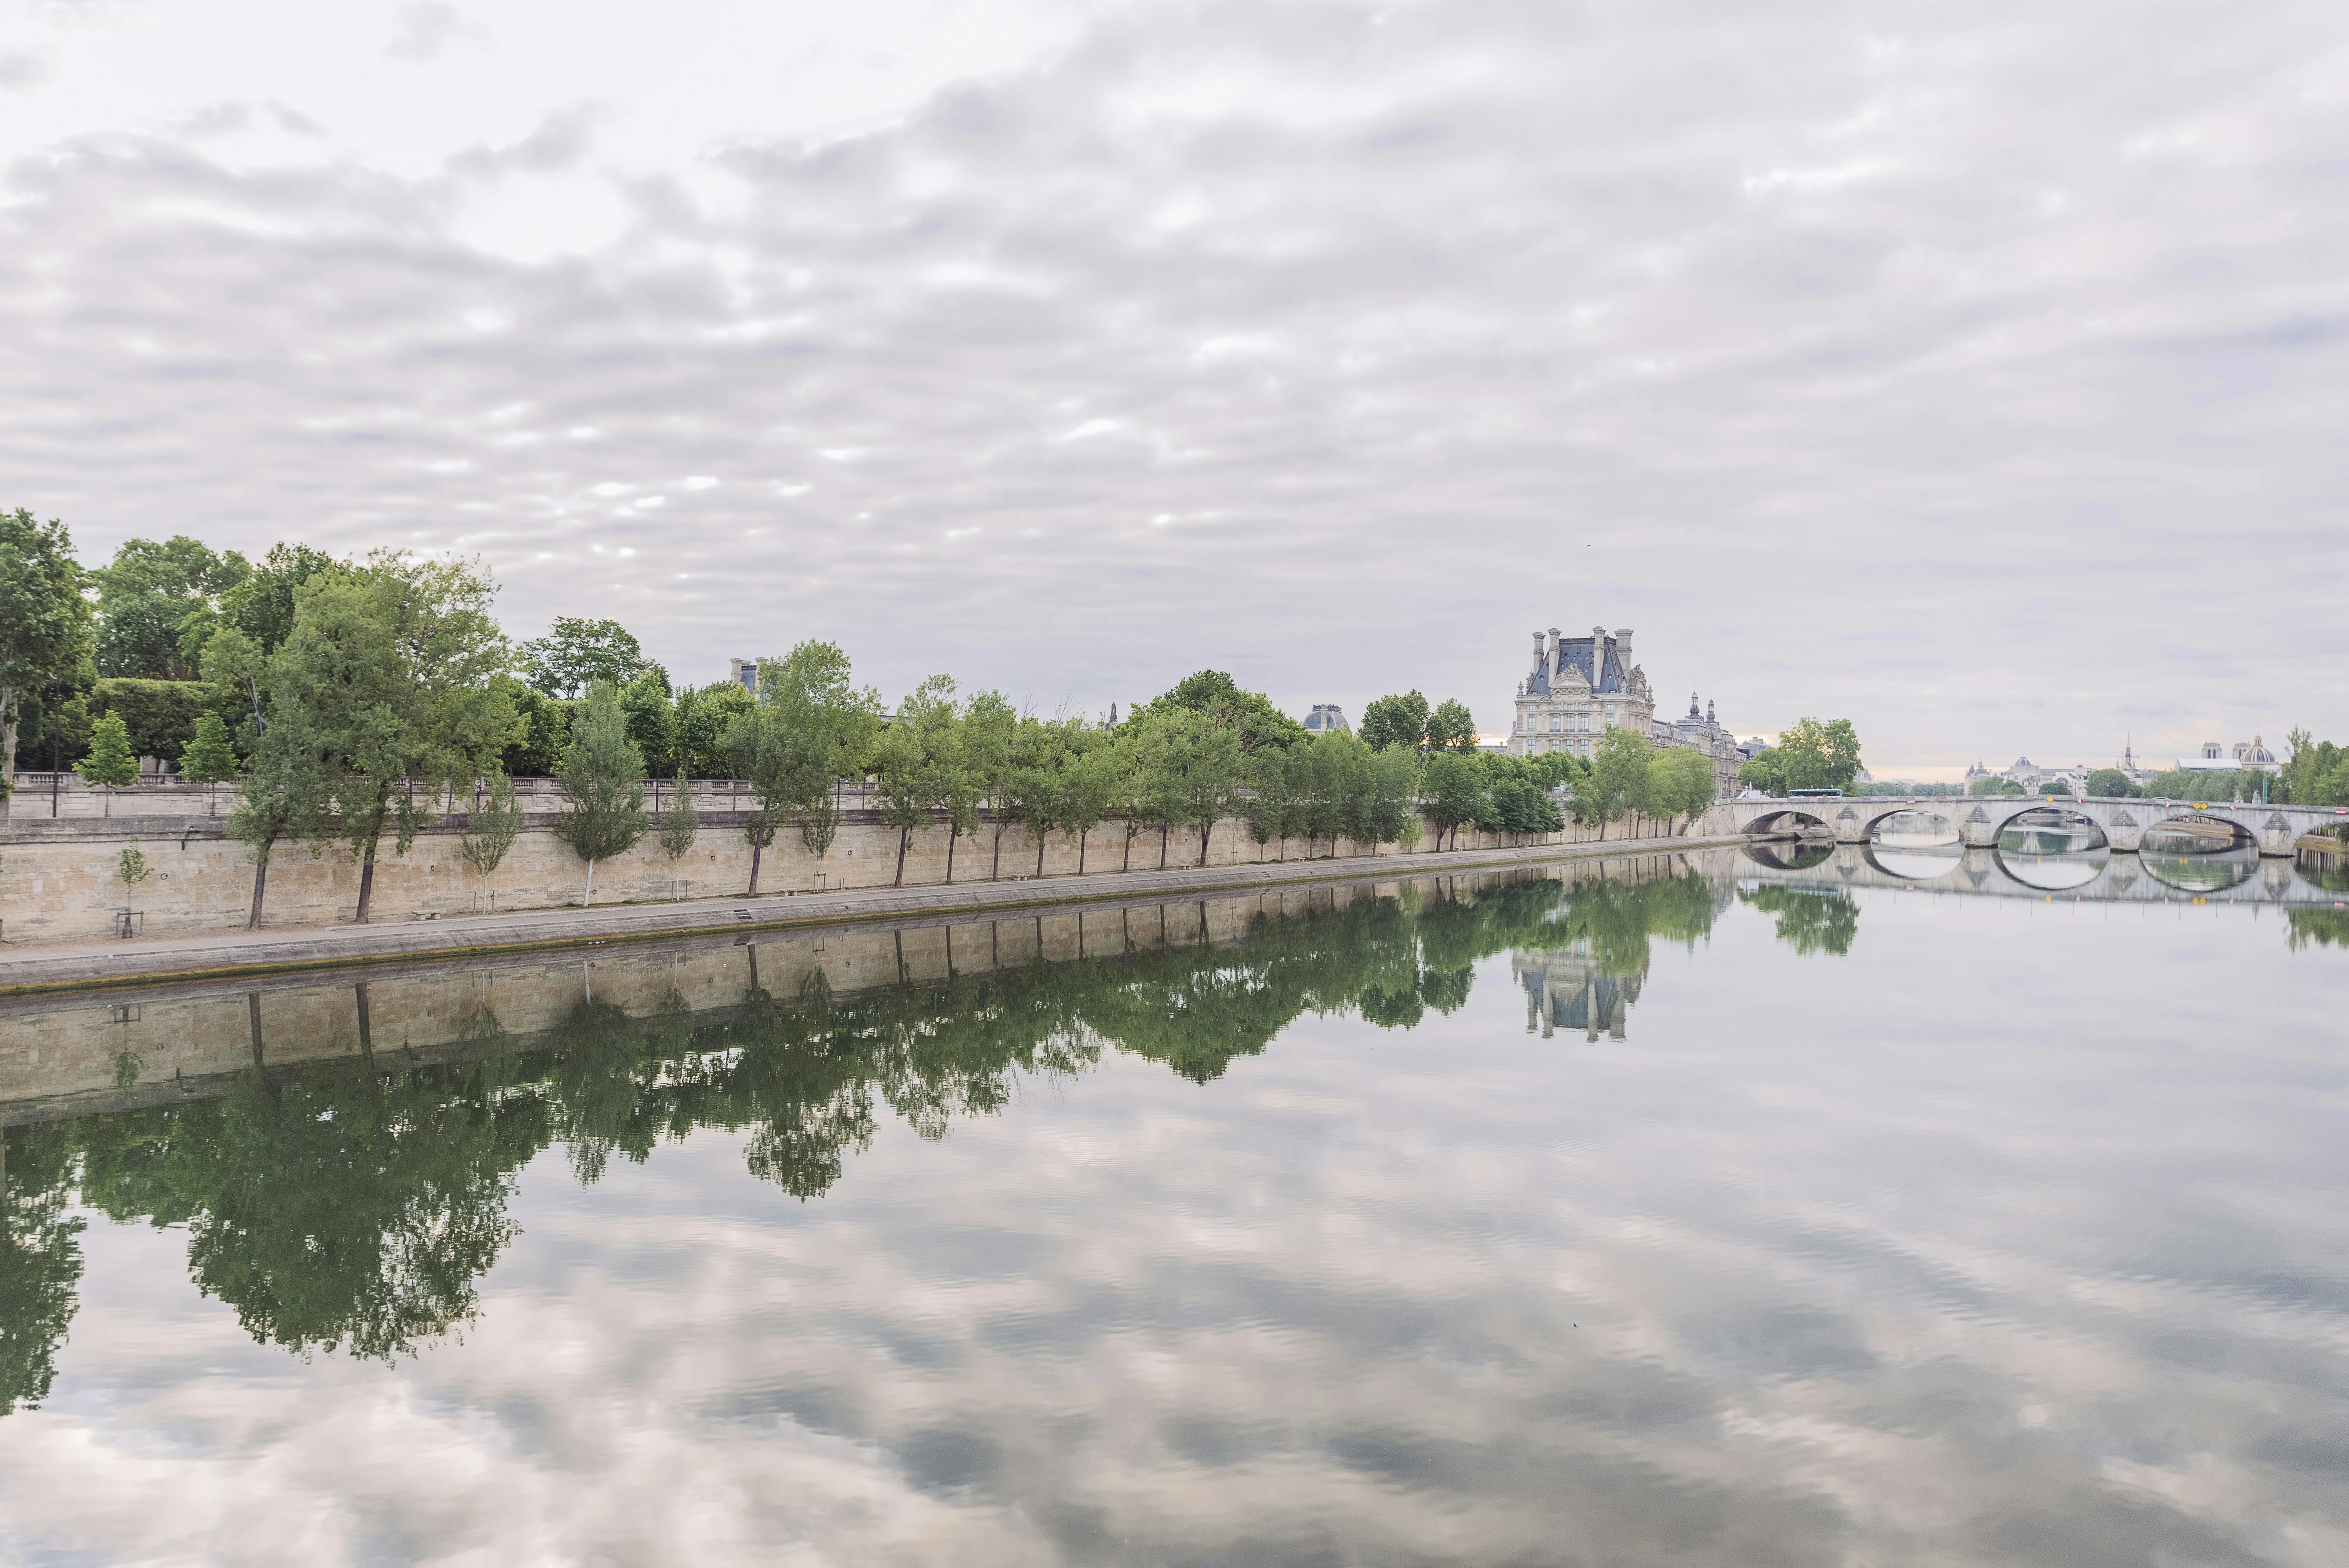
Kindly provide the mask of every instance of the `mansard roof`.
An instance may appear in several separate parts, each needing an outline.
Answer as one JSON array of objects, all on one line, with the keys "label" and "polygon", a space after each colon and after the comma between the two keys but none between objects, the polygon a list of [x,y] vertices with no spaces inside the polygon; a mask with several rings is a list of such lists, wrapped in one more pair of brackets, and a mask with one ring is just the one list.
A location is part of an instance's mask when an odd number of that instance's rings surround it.
[{"label": "mansard roof", "polygon": [[[1604,665],[1593,680],[1594,638],[1559,638],[1559,654],[1562,663],[1576,667],[1599,694],[1620,693],[1628,689],[1627,672],[1610,646],[1603,651]],[[1530,696],[1551,696],[1551,664],[1547,659],[1529,678],[1526,689]]]}]

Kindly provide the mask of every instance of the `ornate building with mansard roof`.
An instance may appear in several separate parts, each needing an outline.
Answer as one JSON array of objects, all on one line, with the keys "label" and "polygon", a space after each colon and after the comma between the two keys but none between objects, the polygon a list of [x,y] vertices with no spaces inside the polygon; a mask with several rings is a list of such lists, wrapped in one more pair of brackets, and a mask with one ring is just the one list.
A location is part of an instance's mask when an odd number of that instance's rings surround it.
[{"label": "ornate building with mansard roof", "polygon": [[1632,662],[1630,628],[1618,629],[1610,636],[1603,627],[1594,627],[1588,637],[1565,638],[1557,628],[1536,633],[1532,672],[1518,685],[1509,752],[1522,756],[1557,751],[1588,758],[1601,734],[1609,727],[1627,727],[1647,737],[1653,727],[1654,701],[1643,671]]}]

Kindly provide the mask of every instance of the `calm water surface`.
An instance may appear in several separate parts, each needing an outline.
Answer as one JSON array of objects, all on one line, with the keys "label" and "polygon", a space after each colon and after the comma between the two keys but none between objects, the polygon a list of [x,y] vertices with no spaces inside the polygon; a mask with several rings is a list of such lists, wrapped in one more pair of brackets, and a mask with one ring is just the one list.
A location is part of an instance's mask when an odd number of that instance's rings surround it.
[{"label": "calm water surface", "polygon": [[21,1003],[0,1016],[8,1230],[1,1262],[0,1557],[11,1563],[2344,1563],[2349,1548],[2349,913],[2214,902],[2067,902],[2059,857],[2016,857],[2030,899],[1838,886],[1835,868],[1722,853],[1526,877],[1322,889],[1286,895],[759,943],[607,949],[579,958]]}]

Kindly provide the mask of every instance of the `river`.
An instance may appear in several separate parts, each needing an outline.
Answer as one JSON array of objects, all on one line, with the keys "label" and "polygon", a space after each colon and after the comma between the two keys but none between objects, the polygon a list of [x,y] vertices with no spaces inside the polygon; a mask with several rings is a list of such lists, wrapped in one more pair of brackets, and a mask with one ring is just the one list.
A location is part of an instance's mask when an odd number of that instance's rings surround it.
[{"label": "river", "polygon": [[0,1009],[6,1229],[0,1265],[0,1559],[23,1563],[1199,1564],[2341,1563],[2349,1540],[2349,913],[2330,908],[1937,895],[1806,878],[1785,858],[1723,851],[1596,865],[719,943],[24,1000]]}]

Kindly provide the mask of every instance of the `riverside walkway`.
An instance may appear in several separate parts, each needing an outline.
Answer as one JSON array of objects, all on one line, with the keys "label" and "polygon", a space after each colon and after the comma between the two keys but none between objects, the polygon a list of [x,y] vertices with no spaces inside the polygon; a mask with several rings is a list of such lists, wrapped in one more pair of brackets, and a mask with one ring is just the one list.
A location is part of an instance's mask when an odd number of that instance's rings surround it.
[{"label": "riverside walkway", "polygon": [[1294,882],[1403,879],[1442,872],[1679,851],[1748,841],[1740,837],[1653,838],[1048,877],[992,882],[555,909],[388,923],[181,935],[167,938],[0,945],[0,996],[165,980],[212,979],[396,961],[586,946],[630,940],[767,931],[1009,909],[1034,910],[1086,903],[1133,903]]}]

